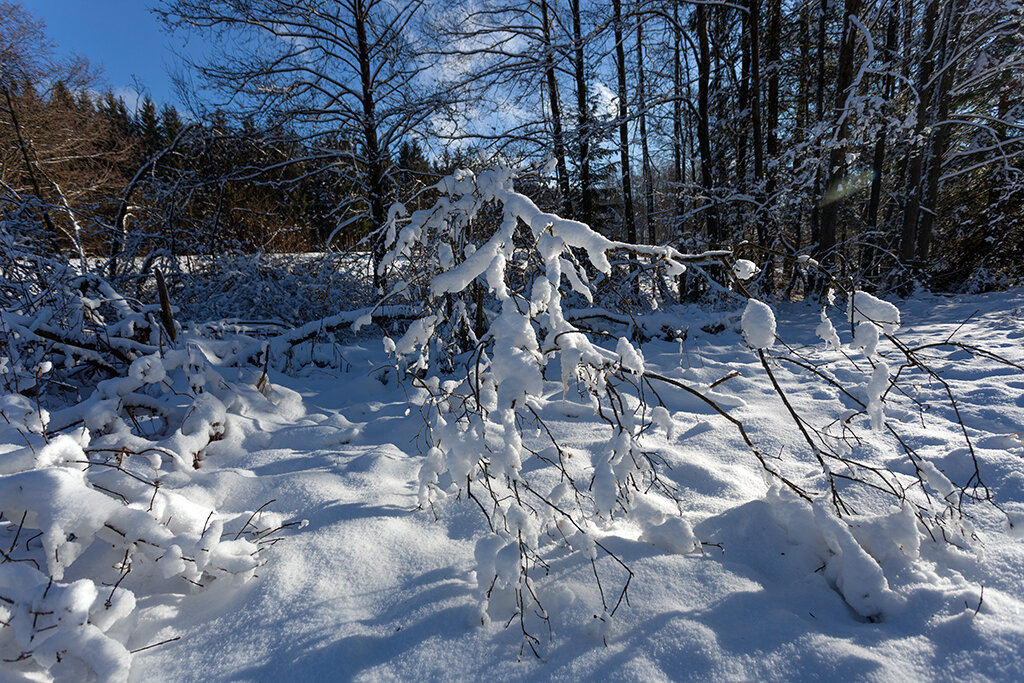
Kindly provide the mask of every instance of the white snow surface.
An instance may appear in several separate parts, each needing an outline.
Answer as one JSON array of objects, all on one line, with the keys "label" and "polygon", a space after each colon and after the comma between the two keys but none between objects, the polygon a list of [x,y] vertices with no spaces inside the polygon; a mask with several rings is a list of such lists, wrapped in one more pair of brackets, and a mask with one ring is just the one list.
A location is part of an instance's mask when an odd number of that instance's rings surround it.
[{"label": "white snow surface", "polygon": [[[225,514],[268,506],[281,519],[308,520],[267,551],[255,578],[155,593],[102,621],[109,589],[67,574],[46,598],[74,620],[91,622],[55,629],[51,644],[93,659],[100,680],[117,680],[126,666],[131,681],[432,680],[954,680],[1024,681],[1024,540],[1006,530],[1006,517],[981,504],[968,507],[984,552],[921,540],[912,514],[865,509],[849,525],[819,501],[814,506],[765,483],[756,462],[724,419],[690,396],[668,397],[644,446],[672,466],[663,474],[679,487],[685,509],[640,511],[660,523],[643,529],[625,520],[593,533],[633,568],[629,599],[612,617],[603,611],[587,558],[555,552],[548,559],[548,575],[535,579],[553,631],[537,626],[539,658],[521,650],[519,624],[481,623],[479,563],[501,579],[508,554],[472,502],[448,495],[420,508],[426,490],[437,487],[441,453],[423,442],[423,419],[414,406],[424,395],[398,383],[379,338],[345,347],[346,373],[292,378],[271,372],[272,384],[303,399],[287,412],[235,416],[232,431],[179,491]],[[709,384],[734,368],[741,374],[715,388],[715,397],[746,424],[753,439],[788,459],[800,436],[744,341],[762,349],[774,343],[776,315],[763,303],[743,314],[742,331],[701,332],[697,308],[678,311],[691,325],[687,354],[673,340],[617,345],[622,365]],[[951,386],[993,498],[1017,520],[1024,519],[1024,374],[947,348],[934,360]],[[1024,364],[1024,291],[958,298],[927,296],[900,303],[904,339],[939,339],[956,330],[956,338]],[[609,427],[586,406],[569,411],[558,371],[516,380],[513,394],[538,391],[550,400],[544,415],[567,451],[591,458],[610,439]],[[949,409],[903,418],[909,445],[931,456],[930,485],[967,478],[971,459]],[[109,514],[82,492],[80,471],[60,466],[79,446],[54,442],[38,455],[53,467],[15,476],[41,493],[73,496],[56,526],[82,534]],[[776,312],[786,339],[820,362],[842,359],[842,349],[820,349],[820,312],[803,305],[780,305]],[[835,383],[801,393],[803,377],[781,366],[774,371],[797,409],[813,420],[820,405],[841,412],[848,382],[837,368]],[[859,451],[911,477],[894,441],[875,429]],[[47,680],[29,660],[0,664],[0,680]],[[0,623],[0,659],[16,658],[24,645]],[[868,386],[872,422],[882,419],[878,401],[888,366]],[[130,372],[135,382],[156,381],[163,369],[145,359]],[[169,576],[184,565],[181,547],[172,544],[160,560]],[[859,291],[856,306],[877,323],[896,324],[885,307],[863,305]],[[609,585],[623,574],[603,553],[595,560]],[[0,573],[0,594],[18,589],[21,569]],[[31,420],[32,406],[2,404],[8,419]],[[2,503],[15,512],[18,482],[10,478]],[[0,549],[7,550],[17,525],[0,527]],[[421,344],[420,329],[398,341],[399,347]],[[568,543],[594,546],[589,534],[569,535]],[[923,390],[939,406],[944,389],[934,385]],[[181,524],[205,527],[203,509]],[[822,334],[852,348],[851,334]],[[179,639],[128,656],[128,651],[175,638]],[[71,543],[56,537],[42,540],[50,548]],[[225,406],[204,407],[220,420]],[[0,601],[0,621],[12,618]]]}]

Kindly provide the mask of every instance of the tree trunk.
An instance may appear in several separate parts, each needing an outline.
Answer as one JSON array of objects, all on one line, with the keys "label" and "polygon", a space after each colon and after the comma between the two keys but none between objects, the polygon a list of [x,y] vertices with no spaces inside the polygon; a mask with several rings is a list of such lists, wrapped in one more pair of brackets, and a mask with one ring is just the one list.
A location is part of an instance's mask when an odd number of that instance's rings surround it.
[{"label": "tree trunk", "polygon": [[[780,103],[779,99],[780,95],[781,41],[780,35],[781,25],[781,0],[771,0],[769,12],[768,53],[769,67],[767,105],[768,120],[767,125],[767,156],[775,163],[779,154],[779,141],[778,134]],[[767,193],[770,199],[776,188],[776,173],[768,173],[767,182]]]},{"label": "tree trunk", "polygon": [[685,144],[683,136],[683,119],[682,108],[683,104],[682,73],[682,33],[679,21],[678,7],[680,3],[673,3],[674,36],[673,55],[673,179],[675,186],[674,194],[676,199],[676,229],[684,232],[683,219],[686,210],[683,195],[683,185],[685,181]]},{"label": "tree trunk", "polygon": [[[754,162],[754,196],[760,201],[761,187],[764,176],[764,153],[761,114],[761,80],[760,57],[760,0],[750,0],[749,5],[750,12],[751,94],[750,99],[752,138]],[[762,246],[768,246],[764,217],[755,212],[754,221],[756,227],[758,243]]]},{"label": "tree trunk", "polygon": [[837,83],[835,97],[835,110],[839,127],[829,154],[829,178],[821,214],[821,233],[816,257],[819,262],[825,263],[833,261],[833,252],[836,246],[838,213],[843,201],[838,188],[846,175],[845,144],[848,134],[850,117],[845,115],[846,100],[853,76],[855,36],[855,28],[850,18],[858,12],[859,0],[846,0],[845,4],[843,26],[843,38],[837,66]]},{"label": "tree trunk", "polygon": [[[800,58],[800,71],[799,92],[796,110],[796,124],[795,137],[798,147],[807,139],[806,131],[809,126],[811,101],[812,100],[810,75],[811,69],[811,8],[807,5],[801,12],[799,26],[800,38],[799,42]],[[804,226],[803,219],[804,207],[801,203],[800,211],[795,224],[795,229],[793,249],[797,252],[802,248]],[[793,170],[794,174],[805,164],[808,154],[795,154],[793,160]]]},{"label": "tree trunk", "polygon": [[698,39],[698,138],[702,184],[705,197],[704,201],[706,222],[710,239],[717,247],[725,238],[721,233],[712,196],[713,180],[709,130],[710,126],[708,96],[710,72],[710,54],[708,38],[707,6],[699,3],[696,7]]},{"label": "tree trunk", "polygon": [[560,209],[563,215],[571,216],[570,192],[561,119],[561,112],[557,82],[554,64],[554,57],[550,34],[550,21],[547,0],[541,0],[541,9],[542,29],[544,52],[544,67],[548,93],[552,127],[552,141],[556,164],[556,173],[560,196]]},{"label": "tree trunk", "polygon": [[751,33],[750,11],[741,12],[741,27],[740,44],[741,58],[740,79],[738,87],[737,107],[742,117],[739,123],[736,142],[736,178],[737,186],[740,192],[746,192],[748,145],[749,141],[748,128],[749,115],[746,113],[750,107]]},{"label": "tree trunk", "polygon": [[[921,145],[912,153],[909,165],[900,248],[900,258],[906,264],[913,262],[917,244],[917,230],[921,204],[921,181],[925,147]],[[923,55],[919,71],[917,94],[918,94],[917,120],[915,130],[915,139],[921,136],[930,107],[930,97],[931,89],[929,85],[934,67],[934,56],[931,51],[938,8],[938,0],[928,0],[924,14],[921,46],[929,51]]]},{"label": "tree trunk", "polygon": [[917,232],[916,249],[916,257],[919,263],[926,264],[929,259],[937,207],[938,187],[951,124],[944,123],[949,115],[950,104],[948,94],[953,84],[955,66],[948,63],[953,46],[956,42],[954,27],[958,20],[959,2],[954,0],[947,5],[945,19],[943,23],[939,64],[943,68],[942,75],[934,84],[934,91],[931,97],[933,112],[931,119],[932,136],[928,159],[928,173],[923,195],[923,204]]},{"label": "tree trunk", "polygon": [[593,194],[591,174],[590,153],[591,117],[587,101],[587,87],[583,45],[580,9],[580,0],[571,0],[571,10],[573,26],[573,56],[577,105],[578,148],[580,169],[580,184],[581,200],[580,219],[589,225],[593,220]]},{"label": "tree trunk", "polygon": [[653,177],[653,169],[649,149],[647,131],[645,72],[643,58],[643,23],[642,18],[638,17],[636,36],[637,43],[638,95],[638,109],[642,158],[647,236],[647,244],[656,244],[656,234]]},{"label": "tree trunk", "polygon": [[[862,270],[870,276],[877,256],[880,238],[878,231],[878,217],[881,195],[882,179],[887,131],[884,126],[877,132],[872,161],[872,178],[870,195],[866,219],[867,236],[862,255]],[[889,15],[884,52],[886,61],[892,63],[894,53],[897,30],[896,14],[893,10]],[[888,73],[883,79],[883,98],[887,104],[892,98],[893,94],[893,77]]]},{"label": "tree trunk", "polygon": [[752,140],[754,159],[754,173],[755,183],[760,182],[764,176],[764,158],[763,137],[761,121],[761,90],[760,55],[760,0],[750,0],[751,86],[750,100]]},{"label": "tree trunk", "polygon": [[623,197],[623,218],[627,241],[633,244],[637,243],[637,236],[632,194],[629,147],[627,94],[626,85],[626,69],[622,25],[621,0],[613,0],[613,15],[615,46],[617,64],[618,92],[619,150],[621,169],[621,182]]},{"label": "tree trunk", "polygon": [[[357,56],[360,75],[360,99],[362,106],[362,128],[367,167],[367,188],[369,196],[371,223],[371,230],[377,230],[385,224],[386,219],[385,202],[386,196],[384,159],[379,144],[375,108],[375,94],[372,87],[373,79],[366,29],[368,10],[363,0],[354,0],[353,15],[357,40]],[[382,276],[378,271],[378,267],[383,257],[385,248],[382,239],[373,243],[373,285],[378,290],[384,287]]]},{"label": "tree trunk", "polygon": [[[819,7],[817,46],[817,61],[815,102],[816,106],[816,121],[825,122],[824,101],[824,85],[826,77],[826,63],[825,54],[828,0],[821,0]],[[811,242],[816,253],[818,253],[821,237],[821,203],[823,199],[822,186],[823,169],[818,168],[815,174],[813,194],[814,200],[811,213]]]},{"label": "tree trunk", "polygon": [[[812,12],[811,6],[807,3],[800,10],[797,28],[798,32],[799,66],[798,88],[795,106],[795,126],[793,138],[797,149],[806,148],[803,144],[807,138],[807,129],[809,125],[812,96],[811,26]],[[793,231],[792,244],[788,245],[794,255],[801,250],[804,236],[806,205],[802,201],[796,205],[796,214],[793,218]],[[785,291],[787,298],[792,298],[799,280],[793,259],[785,259],[783,263],[784,281],[788,283]],[[809,155],[806,150],[793,155],[792,172],[795,177],[806,164]]]}]

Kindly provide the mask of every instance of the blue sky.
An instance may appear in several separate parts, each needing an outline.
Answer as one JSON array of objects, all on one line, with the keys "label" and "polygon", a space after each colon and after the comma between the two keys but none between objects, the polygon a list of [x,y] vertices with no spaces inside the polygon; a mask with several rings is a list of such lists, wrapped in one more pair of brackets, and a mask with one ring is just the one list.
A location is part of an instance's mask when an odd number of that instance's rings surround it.
[{"label": "blue sky", "polygon": [[94,67],[101,67],[104,84],[124,97],[129,108],[135,108],[136,93],[140,88],[149,94],[158,105],[164,103],[179,104],[169,75],[178,67],[171,39],[163,30],[159,19],[148,11],[153,5],[152,0],[22,0],[23,6],[36,17],[45,21],[48,35],[60,54],[76,53],[89,59]]}]

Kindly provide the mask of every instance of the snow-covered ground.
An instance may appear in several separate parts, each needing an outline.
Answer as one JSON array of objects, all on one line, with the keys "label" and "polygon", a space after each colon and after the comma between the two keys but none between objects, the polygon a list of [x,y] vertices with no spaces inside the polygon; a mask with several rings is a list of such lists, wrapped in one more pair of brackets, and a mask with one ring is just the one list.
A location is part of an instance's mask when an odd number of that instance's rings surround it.
[{"label": "snow-covered ground", "polygon": [[[520,623],[482,622],[474,549],[489,532],[476,504],[453,495],[424,510],[417,507],[425,428],[421,393],[396,380],[379,337],[344,347],[345,372],[291,377],[270,373],[277,410],[243,408],[223,439],[209,445],[198,470],[166,485],[198,506],[243,520],[263,505],[276,516],[255,515],[257,525],[306,520],[281,532],[281,540],[261,552],[257,576],[246,581],[225,574],[201,589],[182,581],[139,594],[134,611],[106,632],[131,650],[164,643],[132,655],[131,680],[442,680],[518,679],[709,680],[1024,680],[1024,544],[999,511],[987,504],[965,503],[978,537],[970,549],[924,540],[918,550],[896,530],[874,535],[868,515],[858,539],[882,568],[888,587],[880,620],[864,619],[836,585],[859,570],[833,567],[815,513],[765,483],[760,467],[732,425],[693,397],[662,394],[674,424],[672,435],[659,428],[645,443],[669,467],[662,475],[678,487],[683,516],[703,543],[702,553],[665,553],[666,542],[621,521],[601,529],[601,541],[633,570],[627,601],[604,622],[600,590],[617,596],[626,575],[609,556],[598,557],[601,589],[585,556],[552,548],[545,575],[533,577],[551,624],[535,619],[538,657],[525,647]],[[719,403],[744,422],[755,443],[794,467],[808,458],[791,418],[741,334],[739,312],[725,316],[683,308],[673,313],[688,342],[650,341],[641,348],[648,371],[707,385],[735,368],[741,374],[716,387]],[[993,499],[1012,516],[1024,514],[1024,373],[955,348],[929,351],[933,367],[948,381]],[[1024,364],[1024,291],[968,297],[921,296],[900,304],[906,341],[955,339]],[[892,413],[908,443],[954,480],[969,480],[973,462],[941,384],[922,380],[913,387],[922,410]],[[555,381],[545,383],[547,422],[565,451],[583,459],[608,444],[610,428]],[[797,411],[824,424],[843,412],[838,387],[817,384],[808,391],[806,374],[782,363],[772,368]],[[803,304],[776,307],[779,336],[820,360],[830,358],[815,332],[819,313]],[[858,453],[871,452],[876,462],[906,475],[906,460],[889,434],[875,432]],[[0,664],[0,680],[45,677],[32,659]],[[0,625],[0,656],[14,659],[23,647]],[[17,525],[0,528],[0,549],[7,550]]]}]

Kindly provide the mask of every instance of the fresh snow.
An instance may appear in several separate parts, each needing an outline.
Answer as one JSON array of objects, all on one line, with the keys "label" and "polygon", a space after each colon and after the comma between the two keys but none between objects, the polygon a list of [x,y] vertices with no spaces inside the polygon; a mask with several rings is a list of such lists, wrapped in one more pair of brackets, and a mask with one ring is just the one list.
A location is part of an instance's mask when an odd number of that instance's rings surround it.
[{"label": "fresh snow", "polygon": [[737,259],[733,267],[733,273],[741,281],[750,279],[762,270],[755,264],[751,261],[743,259]]},{"label": "fresh snow", "polygon": [[[405,680],[577,680],[587,678],[646,680],[1023,680],[1024,672],[1024,543],[1006,521],[1024,519],[1024,374],[956,349],[936,349],[930,357],[956,397],[985,481],[1008,516],[986,505],[967,504],[976,544],[963,548],[924,539],[910,509],[864,509],[847,524],[820,500],[811,506],[777,484],[766,486],[759,466],[731,426],[699,400],[665,394],[643,444],[670,467],[662,473],[681,490],[682,512],[641,496],[628,517],[586,534],[566,530],[567,544],[581,553],[551,552],[546,574],[533,577],[552,630],[537,625],[539,658],[523,647],[519,624],[490,618],[503,607],[485,594],[512,596],[519,555],[490,533],[475,503],[452,493],[449,476],[465,453],[430,447],[421,410],[428,388],[412,388],[395,376],[393,352],[423,345],[425,329],[416,329],[396,342],[367,337],[342,349],[346,372],[290,377],[271,371],[267,407],[251,396],[240,405],[204,392],[175,438],[182,449],[222,431],[189,477],[169,477],[151,509],[124,506],[84,484],[82,470],[70,465],[89,444],[80,437],[54,438],[30,456],[12,428],[4,432],[0,493],[6,521],[44,496],[62,501],[53,519],[28,521],[54,530],[37,541],[62,558],[47,567],[53,587],[22,563],[0,564],[0,593],[38,594],[37,609],[62,615],[40,651],[76,656],[100,680]],[[806,376],[781,366],[773,370],[796,409],[810,420],[844,410],[843,389],[866,399],[867,416],[851,418],[875,425],[856,452],[904,474],[914,475],[880,420],[898,420],[912,447],[924,455],[921,475],[939,495],[956,495],[950,480],[967,481],[972,461],[940,384],[918,387],[925,413],[882,414],[893,349],[879,334],[899,323],[903,340],[956,339],[1021,363],[1024,358],[1024,292],[959,298],[923,296],[899,304],[903,320],[857,292],[856,337],[803,304],[749,304],[740,322],[717,334],[700,329],[721,316],[693,308],[658,312],[689,324],[689,342],[611,340],[603,352],[629,372],[655,372],[707,387],[734,368],[740,374],[706,391],[745,423],[753,439],[794,467],[801,438],[752,349],[772,346],[776,329],[817,363],[836,361],[833,385],[800,391]],[[556,366],[535,377],[502,376],[500,406],[538,393],[547,400],[536,404],[566,451],[614,469],[633,445],[625,431],[615,440],[589,404],[575,402]],[[121,525],[160,542],[128,593],[75,574],[76,539],[104,533],[103,524]],[[100,387],[111,397],[125,395],[173,370],[199,366],[202,358],[182,354],[136,360],[126,377]],[[258,524],[294,522],[254,566],[246,539],[232,540],[242,521],[270,500]],[[633,570],[628,602],[611,615],[603,609],[589,560],[593,558],[608,592],[624,579],[620,567],[593,546],[596,538]],[[0,601],[0,657],[13,660],[25,647],[28,613],[14,614]],[[8,421],[30,434],[51,417],[8,395],[1,406]],[[219,573],[201,590],[183,579],[205,547]],[[32,659],[0,665],[0,680],[46,679]],[[538,533],[537,520],[510,507],[507,522],[525,536]],[[534,354],[527,335],[511,330],[509,353]],[[86,680],[83,670],[62,668],[53,661],[58,680]],[[17,525],[0,526],[0,549],[8,550]],[[191,381],[221,384],[215,373],[192,370]],[[864,324],[875,327],[871,349],[860,344]],[[572,494],[563,484],[548,496],[555,503]]]},{"label": "fresh snow", "polygon": [[772,309],[766,304],[752,298],[748,300],[741,318],[741,322],[744,336],[750,346],[757,349],[764,349],[771,348],[775,342],[776,322]]}]

